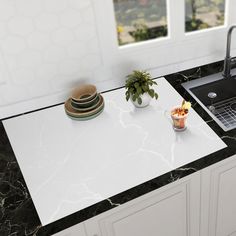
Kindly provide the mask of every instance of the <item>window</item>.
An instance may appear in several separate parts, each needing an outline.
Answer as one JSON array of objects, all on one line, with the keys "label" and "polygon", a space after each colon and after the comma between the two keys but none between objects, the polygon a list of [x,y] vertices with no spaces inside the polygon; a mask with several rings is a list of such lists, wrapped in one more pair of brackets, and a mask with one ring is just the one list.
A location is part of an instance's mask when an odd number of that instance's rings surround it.
[{"label": "window", "polygon": [[116,20],[117,30],[117,35],[118,41],[120,46],[123,45],[157,38],[167,36],[167,13],[166,0],[113,0]]},{"label": "window", "polygon": [[186,32],[188,32],[209,28],[224,25],[225,11],[225,0],[185,0],[185,26]]},{"label": "window", "polygon": [[[236,0],[112,0],[93,0],[94,6],[100,46],[102,54],[103,64],[101,75],[111,78],[109,83],[113,84],[117,83],[117,86],[121,86],[125,76],[133,70],[138,69],[147,70],[151,73],[153,77],[157,77],[205,64],[221,60],[225,57],[225,52],[227,31],[230,26],[236,23]],[[162,27],[167,28],[165,32],[158,30],[158,34],[139,37],[132,35],[135,30],[134,24],[140,20],[145,23],[148,29]],[[194,20],[204,22],[196,26],[193,24],[190,29],[186,27],[187,23]],[[236,50],[235,45],[232,45],[232,56]]]}]

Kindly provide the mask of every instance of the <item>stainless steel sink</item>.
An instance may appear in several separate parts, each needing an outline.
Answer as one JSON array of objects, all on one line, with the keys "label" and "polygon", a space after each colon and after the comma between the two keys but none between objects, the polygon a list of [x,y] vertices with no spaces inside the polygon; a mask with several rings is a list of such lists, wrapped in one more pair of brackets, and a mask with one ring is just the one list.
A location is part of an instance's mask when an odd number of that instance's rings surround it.
[{"label": "stainless steel sink", "polygon": [[208,113],[219,125],[224,131],[228,131],[236,128],[236,70],[231,70],[233,64],[236,60],[236,57],[231,57],[230,53],[232,32],[236,29],[236,25],[234,25],[229,28],[227,36],[226,56],[224,62],[224,68],[222,73],[217,74],[189,82],[183,84],[183,86],[199,103]]},{"label": "stainless steel sink", "polygon": [[228,131],[236,128],[236,73],[233,73],[233,70],[231,70],[233,63],[235,63],[236,57],[230,57],[231,40],[232,32],[236,29],[236,25],[234,25],[229,28],[227,35],[226,56],[224,62],[224,67],[223,72],[218,74],[206,77],[201,79],[188,82],[183,84],[183,86],[199,103],[208,113],[219,125],[224,131]]},{"label": "stainless steel sink", "polygon": [[236,128],[236,70],[232,70],[232,78],[223,78],[222,73],[217,74],[205,77],[195,80],[184,83],[182,85],[195,99],[206,111],[219,125],[224,131],[228,131]]}]

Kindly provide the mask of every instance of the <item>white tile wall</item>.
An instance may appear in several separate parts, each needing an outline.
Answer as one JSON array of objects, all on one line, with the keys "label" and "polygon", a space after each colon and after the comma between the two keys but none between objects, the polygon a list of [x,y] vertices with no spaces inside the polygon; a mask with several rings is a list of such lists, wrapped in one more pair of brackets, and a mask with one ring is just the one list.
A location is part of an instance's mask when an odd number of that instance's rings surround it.
[{"label": "white tile wall", "polygon": [[102,61],[96,29],[95,18],[92,5],[91,0],[0,0],[0,106],[4,106],[26,100],[30,100],[34,98],[57,93],[69,89],[75,84],[86,81],[94,82],[105,79],[101,72]]}]

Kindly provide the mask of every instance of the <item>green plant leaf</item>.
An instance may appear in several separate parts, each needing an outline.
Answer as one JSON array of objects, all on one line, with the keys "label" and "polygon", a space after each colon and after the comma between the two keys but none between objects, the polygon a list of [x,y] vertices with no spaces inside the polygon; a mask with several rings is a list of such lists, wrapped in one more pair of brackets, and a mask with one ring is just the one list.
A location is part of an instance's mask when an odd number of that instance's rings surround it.
[{"label": "green plant leaf", "polygon": [[130,97],[130,96],[129,92],[126,96],[126,100],[128,101]]},{"label": "green plant leaf", "polygon": [[141,105],[142,104],[142,100],[141,97],[138,97],[138,104]]},{"label": "green plant leaf", "polygon": [[136,98],[140,97],[140,95],[136,90],[135,96],[136,94]]},{"label": "green plant leaf", "polygon": [[134,92],[134,88],[130,88],[129,91],[129,93],[133,94]]},{"label": "green plant leaf", "polygon": [[148,92],[149,95],[153,98],[154,97],[154,93],[155,93],[153,89],[150,89]]},{"label": "green plant leaf", "polygon": [[138,95],[142,94],[142,88],[140,87],[138,87],[137,90]]},{"label": "green plant leaf", "polygon": [[133,95],[132,98],[133,101],[135,101],[137,97],[135,96],[137,95]]},{"label": "green plant leaf", "polygon": [[155,99],[158,99],[158,95],[159,94],[155,93]]},{"label": "green plant leaf", "polygon": [[149,88],[148,87],[147,85],[143,85],[142,87],[144,92],[147,92]]},{"label": "green plant leaf", "polygon": [[157,82],[155,81],[153,81],[152,80],[153,84],[157,85]]},{"label": "green plant leaf", "polygon": [[136,83],[135,81],[134,86],[136,89],[139,87],[139,83],[137,82]]}]

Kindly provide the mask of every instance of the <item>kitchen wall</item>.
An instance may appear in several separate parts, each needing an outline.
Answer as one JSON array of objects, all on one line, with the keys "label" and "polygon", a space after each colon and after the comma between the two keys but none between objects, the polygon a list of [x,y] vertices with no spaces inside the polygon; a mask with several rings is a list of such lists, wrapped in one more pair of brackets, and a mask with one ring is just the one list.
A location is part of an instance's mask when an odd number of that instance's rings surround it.
[{"label": "kitchen wall", "polygon": [[91,81],[94,83],[104,79],[97,74],[102,62],[101,54],[95,24],[95,18],[92,4],[90,0],[0,0],[0,106],[6,106],[6,105],[47,95],[59,93],[84,81]]},{"label": "kitchen wall", "polygon": [[[125,75],[133,69],[129,59],[119,61],[115,60],[105,43],[108,41],[102,32],[105,24],[101,24],[102,18],[106,21],[111,18],[103,17],[101,17],[108,13],[106,7],[98,3],[99,0],[0,0],[0,119],[9,116],[58,103],[64,101],[73,87],[84,82],[96,84],[100,90],[110,89],[124,84]],[[199,65],[206,64],[214,61],[223,59],[225,53],[223,47],[217,47],[217,56],[212,55],[208,52],[203,50],[206,55],[204,58],[197,56],[192,60],[181,61],[181,57],[178,55],[179,60],[174,64],[166,60],[164,67],[153,68],[152,75],[158,76],[175,72]],[[234,12],[235,6],[234,0],[229,0],[230,5],[228,19],[229,23],[236,22],[236,16]],[[163,62],[163,57],[148,54],[149,57],[158,58]],[[133,67],[137,64],[136,68],[140,68],[141,62],[133,63]],[[179,49],[176,47],[177,54],[179,55]],[[223,35],[226,40],[226,30]],[[235,43],[232,48],[236,48]],[[224,41],[221,45],[225,45]],[[161,51],[155,50],[157,53]],[[111,65],[107,65],[109,61]],[[143,57],[136,57],[139,59]]]}]

